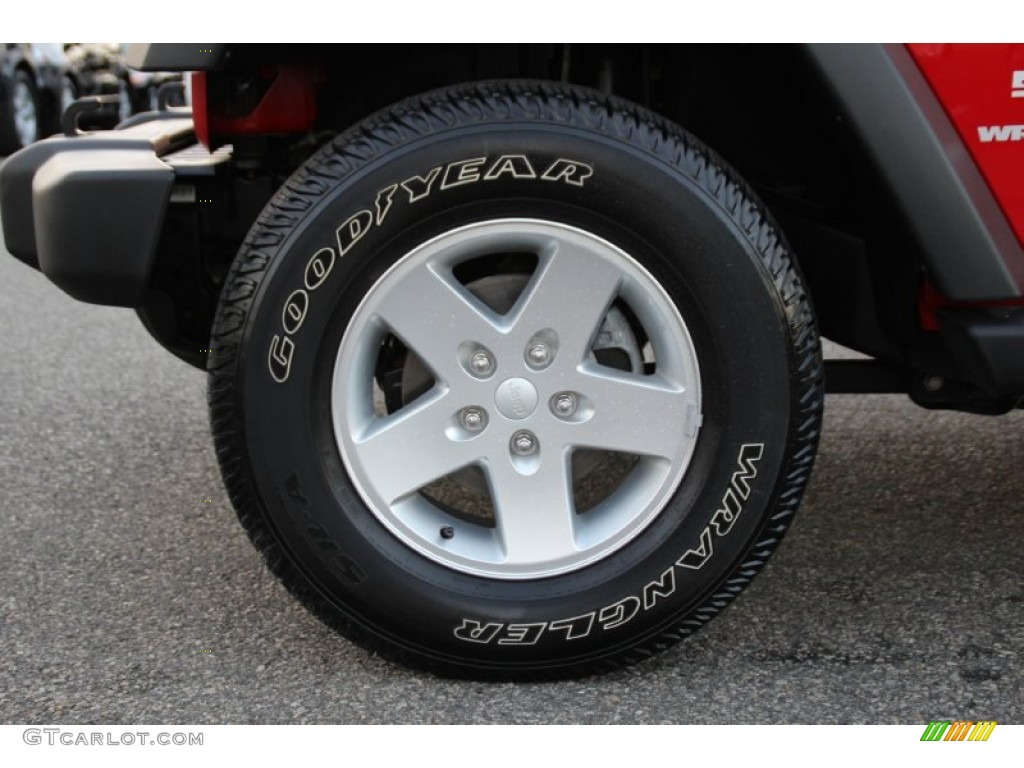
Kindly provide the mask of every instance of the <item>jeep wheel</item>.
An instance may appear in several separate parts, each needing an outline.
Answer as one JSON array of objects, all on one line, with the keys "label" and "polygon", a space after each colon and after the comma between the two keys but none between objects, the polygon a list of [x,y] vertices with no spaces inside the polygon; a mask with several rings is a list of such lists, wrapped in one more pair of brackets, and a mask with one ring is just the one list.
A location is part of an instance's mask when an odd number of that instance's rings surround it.
[{"label": "jeep wheel", "polygon": [[581,89],[534,82],[462,86],[407,100],[340,136],[311,159],[285,185],[255,223],[228,276],[212,333],[210,404],[218,455],[231,498],[250,537],[285,585],[329,625],[389,657],[447,674],[516,677],[581,674],[642,659],[697,629],[738,594],[772,551],[795,510],[813,463],[822,403],[820,352],[811,308],[787,248],[757,201],[733,172],[681,129],[630,103]]},{"label": "jeep wheel", "polygon": [[40,138],[40,125],[39,102],[35,86],[30,75],[22,70],[16,70],[7,90],[7,102],[0,111],[1,122],[0,127],[0,153],[10,154],[33,143]]}]

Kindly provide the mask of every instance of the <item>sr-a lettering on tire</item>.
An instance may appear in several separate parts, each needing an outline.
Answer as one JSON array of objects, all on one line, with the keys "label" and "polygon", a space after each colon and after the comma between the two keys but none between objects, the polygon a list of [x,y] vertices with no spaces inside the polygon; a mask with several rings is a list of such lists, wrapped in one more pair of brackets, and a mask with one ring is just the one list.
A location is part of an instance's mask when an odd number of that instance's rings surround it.
[{"label": "sr-a lettering on tire", "polygon": [[279,579],[320,619],[363,646],[401,662],[447,675],[519,679],[587,674],[642,660],[696,630],[736,598],[778,543],[797,507],[813,463],[823,402],[820,351],[813,313],[795,262],[771,218],[741,179],[697,139],[635,104],[574,87],[524,82],[466,85],[402,101],[339,136],[306,162],[277,194],[253,227],[230,272],[215,322],[209,396],[219,462],[242,524]]}]

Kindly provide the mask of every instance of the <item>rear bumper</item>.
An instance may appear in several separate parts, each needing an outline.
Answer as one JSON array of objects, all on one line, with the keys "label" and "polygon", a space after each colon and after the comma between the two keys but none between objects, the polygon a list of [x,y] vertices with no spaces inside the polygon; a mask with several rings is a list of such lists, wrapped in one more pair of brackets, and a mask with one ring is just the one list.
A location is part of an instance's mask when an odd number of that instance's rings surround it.
[{"label": "rear bumper", "polygon": [[160,234],[175,181],[175,169],[161,158],[195,142],[191,118],[169,114],[119,130],[48,139],[30,146],[10,157],[0,170],[0,214],[6,246],[12,255],[44,273],[50,280],[76,299],[91,303],[135,307],[141,303],[153,265]]}]

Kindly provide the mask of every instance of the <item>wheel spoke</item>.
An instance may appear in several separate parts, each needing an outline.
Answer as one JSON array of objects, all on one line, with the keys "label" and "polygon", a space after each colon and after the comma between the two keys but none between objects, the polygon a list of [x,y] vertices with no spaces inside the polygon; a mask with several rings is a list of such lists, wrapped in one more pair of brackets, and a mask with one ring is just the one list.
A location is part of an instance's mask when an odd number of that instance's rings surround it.
[{"label": "wheel spoke", "polygon": [[534,474],[521,474],[506,457],[498,457],[489,468],[493,500],[499,533],[505,552],[507,566],[536,566],[569,558],[577,553],[574,532],[574,511],[569,464],[564,454],[544,457]]},{"label": "wheel spoke", "polygon": [[568,426],[567,435],[575,446],[676,459],[685,452],[687,445],[694,440],[699,414],[692,398],[684,389],[656,377],[642,377],[610,370],[590,370],[581,376],[579,387],[592,401],[594,412],[592,418],[581,424]]},{"label": "wheel spoke", "polygon": [[355,441],[355,447],[364,471],[372,486],[388,504],[475,461],[479,456],[479,451],[469,444],[473,441],[449,439],[445,430],[451,425],[453,407],[449,396],[445,394],[422,403],[415,403],[386,418],[371,422],[363,438]]},{"label": "wheel spoke", "polygon": [[547,328],[558,329],[560,354],[574,366],[583,359],[608,309],[618,292],[623,272],[602,258],[596,257],[586,248],[567,240],[561,240],[555,250],[542,259],[519,302],[518,310],[514,310],[516,327],[531,333]]},{"label": "wheel spoke", "polygon": [[486,315],[487,310],[464,288],[449,275],[435,271],[429,264],[422,266],[402,281],[392,284],[375,309],[377,316],[440,377],[449,379],[455,375],[455,369],[458,364],[458,349],[463,340],[470,340],[492,347],[496,345],[500,333],[490,318]]}]

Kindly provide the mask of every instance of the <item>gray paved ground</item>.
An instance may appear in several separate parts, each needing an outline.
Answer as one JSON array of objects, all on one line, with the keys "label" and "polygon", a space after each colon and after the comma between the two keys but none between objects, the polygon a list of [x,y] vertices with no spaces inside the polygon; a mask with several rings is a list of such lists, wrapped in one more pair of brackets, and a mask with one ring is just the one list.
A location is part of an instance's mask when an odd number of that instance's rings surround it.
[{"label": "gray paved ground", "polygon": [[829,398],[824,439],[812,487],[790,534],[765,572],[736,604],[690,641],[648,663],[603,677],[561,684],[497,685],[442,681],[390,665],[333,635],[293,602],[267,572],[238,525],[221,486],[208,433],[203,375],[172,358],[151,341],[130,311],[78,305],[28,268],[0,254],[0,722],[44,722],[625,723],[861,722],[920,723],[939,716],[1024,723],[1024,583],[1024,411],[1001,419],[925,412],[899,397]]}]

